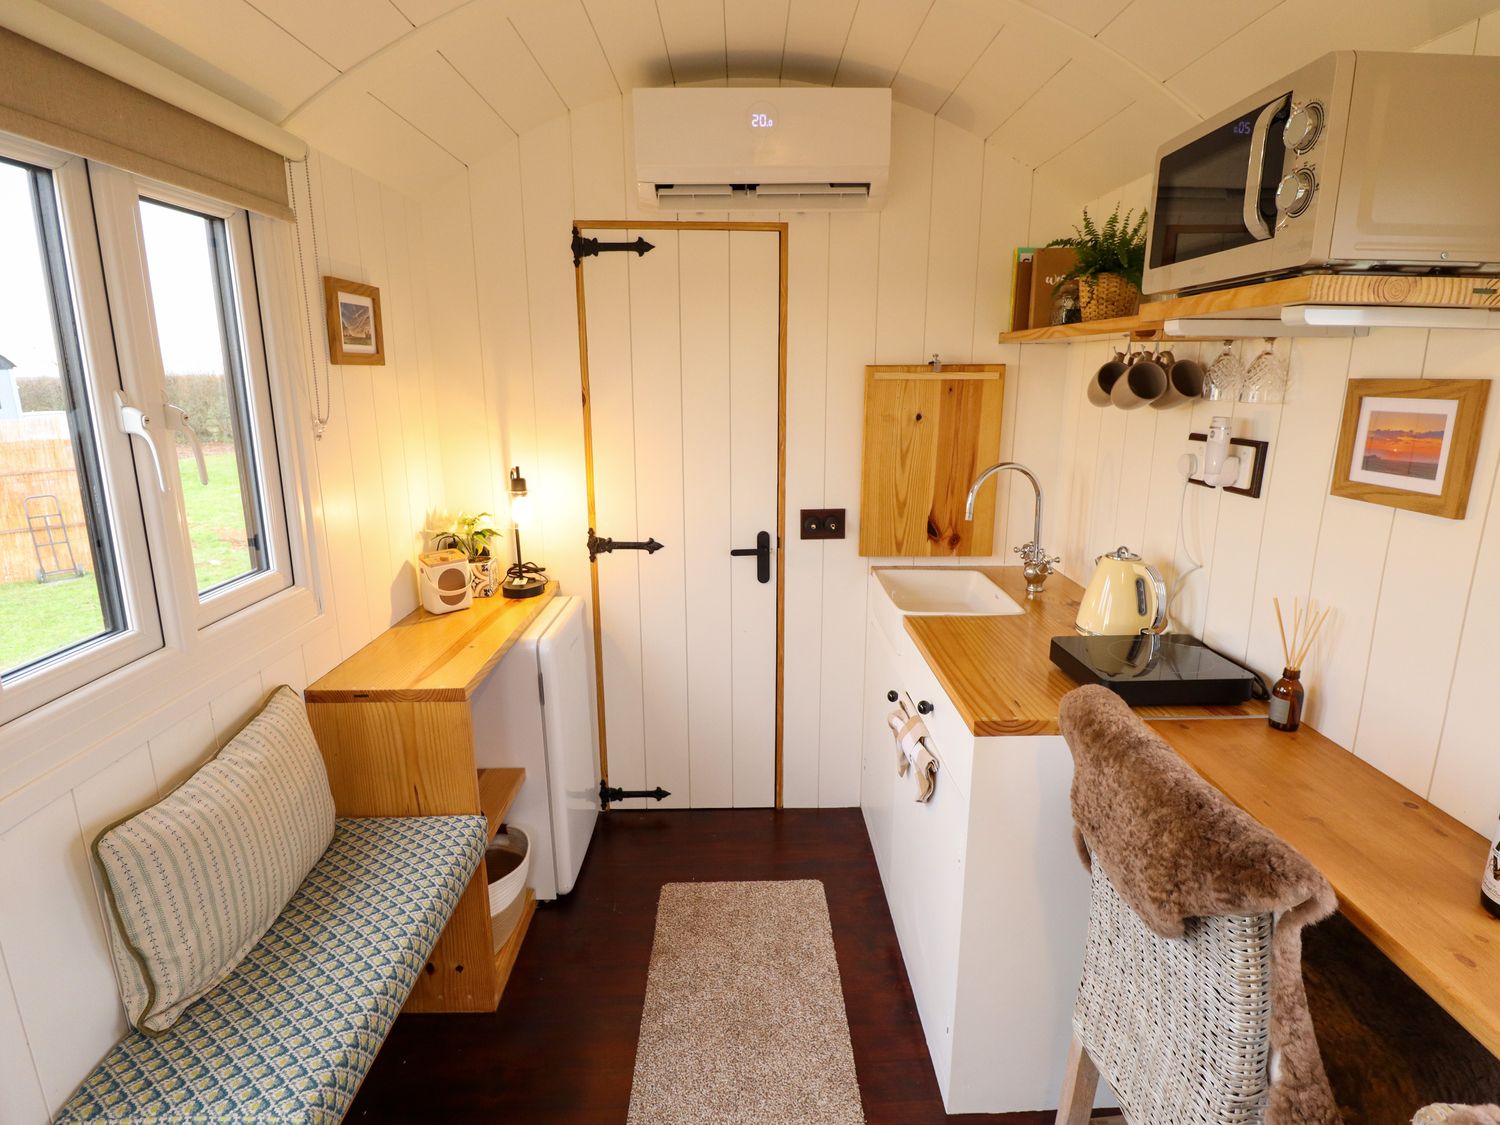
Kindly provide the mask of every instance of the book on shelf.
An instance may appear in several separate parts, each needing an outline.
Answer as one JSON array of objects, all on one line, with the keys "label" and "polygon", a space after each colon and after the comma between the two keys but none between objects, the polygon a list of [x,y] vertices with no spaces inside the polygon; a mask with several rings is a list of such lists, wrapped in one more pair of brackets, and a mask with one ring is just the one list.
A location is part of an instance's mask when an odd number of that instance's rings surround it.
[{"label": "book on shelf", "polygon": [[1031,286],[1033,263],[1036,247],[1019,247],[1014,251],[1013,262],[1011,292],[1010,331],[1020,331],[1030,327]]}]

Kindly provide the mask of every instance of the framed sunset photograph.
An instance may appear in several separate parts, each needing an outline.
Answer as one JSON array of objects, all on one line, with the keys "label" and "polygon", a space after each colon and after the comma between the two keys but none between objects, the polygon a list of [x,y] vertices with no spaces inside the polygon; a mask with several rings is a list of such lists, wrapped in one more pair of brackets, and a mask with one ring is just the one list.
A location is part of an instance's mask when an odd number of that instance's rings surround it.
[{"label": "framed sunset photograph", "polygon": [[330,363],[335,364],[383,365],[385,361],[379,290],[373,286],[330,276],[324,278],[325,304],[329,343]]},{"label": "framed sunset photograph", "polygon": [[1349,382],[1331,492],[1335,495],[1455,519],[1465,518],[1489,384],[1489,380],[1408,380],[1354,379]]}]

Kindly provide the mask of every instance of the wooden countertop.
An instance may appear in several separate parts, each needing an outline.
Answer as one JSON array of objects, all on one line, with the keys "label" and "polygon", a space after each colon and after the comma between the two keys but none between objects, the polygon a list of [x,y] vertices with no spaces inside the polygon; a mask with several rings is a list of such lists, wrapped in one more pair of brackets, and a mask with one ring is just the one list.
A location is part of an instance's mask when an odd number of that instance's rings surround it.
[{"label": "wooden countertop", "polygon": [[[1294,734],[1274,731],[1264,722],[1265,704],[1253,701],[1236,708],[1137,708],[1137,712],[1210,783],[1305,855],[1332,883],[1344,914],[1382,951],[1493,1053],[1500,1057],[1500,923],[1480,907],[1478,886],[1489,842],[1422,798],[1306,725]],[[1051,637],[1071,632],[1082,588],[1055,574],[1037,600],[1026,603],[1020,568],[983,568],[1027,612],[1006,617],[906,617],[906,629],[975,735],[1056,734],[1058,700],[1076,684],[1048,659]]]},{"label": "wooden countertop", "polygon": [[1335,887],[1343,913],[1397,965],[1493,1053],[1500,1056],[1500,923],[1480,907],[1478,884],[1488,851],[1488,841],[1384,774],[1305,725],[1297,733],[1276,732],[1260,721],[1198,722],[1161,719],[1150,723],[1205,779],[1307,857]]},{"label": "wooden countertop", "polygon": [[458,701],[467,699],[557,592],[557,582],[549,581],[541,594],[528,599],[511,600],[498,596],[474,600],[472,608],[438,616],[419,608],[309,686],[304,696],[309,703],[351,702],[357,700]]},{"label": "wooden countertop", "polygon": [[[978,736],[1058,734],[1058,703],[1062,696],[1079,685],[1049,660],[1051,638],[1072,633],[1083,589],[1062,575],[1052,575],[1039,597],[1027,602],[1021,567],[979,568],[1025,609],[1022,614],[1005,616],[907,616],[904,625],[971,732]],[[1252,701],[1240,705],[1223,707],[1156,707],[1135,709],[1144,718],[1188,717],[1203,718],[1265,715],[1265,703]]]}]

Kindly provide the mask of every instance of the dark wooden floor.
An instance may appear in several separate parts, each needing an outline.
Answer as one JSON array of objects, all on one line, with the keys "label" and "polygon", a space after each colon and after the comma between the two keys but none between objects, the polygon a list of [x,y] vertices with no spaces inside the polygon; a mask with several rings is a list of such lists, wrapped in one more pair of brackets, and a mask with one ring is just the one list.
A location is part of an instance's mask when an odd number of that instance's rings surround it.
[{"label": "dark wooden floor", "polygon": [[864,824],[858,809],[618,812],[602,817],[578,883],[571,896],[539,908],[500,1007],[494,1015],[401,1016],[350,1110],[350,1121],[615,1124],[626,1119],[659,890],[668,881],[820,879],[825,885],[865,1114],[870,1125],[984,1121],[1034,1125],[1052,1122],[1052,1113],[945,1117]]}]

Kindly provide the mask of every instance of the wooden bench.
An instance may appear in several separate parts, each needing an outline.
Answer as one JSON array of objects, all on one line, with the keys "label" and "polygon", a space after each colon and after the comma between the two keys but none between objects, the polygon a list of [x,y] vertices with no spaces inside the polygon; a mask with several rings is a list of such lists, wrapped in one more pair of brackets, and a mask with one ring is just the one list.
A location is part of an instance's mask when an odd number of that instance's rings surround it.
[{"label": "wooden bench", "polygon": [[332,842],[268,931],[226,980],[190,1006],[172,1029],[156,1036],[133,1031],[105,1057],[60,1111],[56,1122],[253,1122],[257,1125],[330,1125],[341,1120],[465,888],[481,864],[489,833],[484,815],[337,819]]}]

